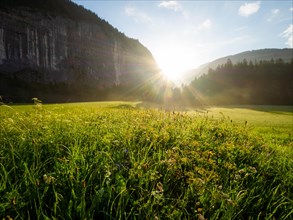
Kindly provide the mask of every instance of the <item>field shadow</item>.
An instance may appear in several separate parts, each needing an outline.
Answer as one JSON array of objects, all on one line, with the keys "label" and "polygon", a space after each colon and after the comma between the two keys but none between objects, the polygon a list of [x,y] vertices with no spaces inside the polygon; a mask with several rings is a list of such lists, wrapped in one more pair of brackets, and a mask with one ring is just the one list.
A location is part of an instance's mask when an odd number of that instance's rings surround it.
[{"label": "field shadow", "polygon": [[217,107],[231,109],[245,109],[257,111],[270,113],[273,114],[292,115],[293,113],[293,106],[288,106],[270,105],[230,105],[232,106],[228,105],[230,106],[214,106]]},{"label": "field shadow", "polygon": [[116,105],[108,108],[115,109],[137,109],[138,108],[137,105],[129,104],[118,104],[120,105]]},{"label": "field shadow", "polygon": [[137,108],[150,109],[154,109],[173,112],[178,112],[178,111],[182,112],[195,111],[201,113],[206,113],[208,110],[208,106],[189,106],[180,104],[172,103],[159,103],[145,102],[141,102],[136,105]]}]

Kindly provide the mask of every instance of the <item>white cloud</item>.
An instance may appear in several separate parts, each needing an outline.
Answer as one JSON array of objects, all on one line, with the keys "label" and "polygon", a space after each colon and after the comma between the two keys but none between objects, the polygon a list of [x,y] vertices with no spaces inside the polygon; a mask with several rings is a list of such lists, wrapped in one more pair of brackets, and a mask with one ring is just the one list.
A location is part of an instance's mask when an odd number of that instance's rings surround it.
[{"label": "white cloud", "polygon": [[212,23],[210,19],[207,19],[202,23],[201,24],[199,27],[200,30],[204,29],[208,30],[211,29],[212,25]]},{"label": "white cloud", "polygon": [[132,17],[134,18],[135,22],[140,23],[148,23],[152,21],[152,20],[148,15],[134,7],[128,6],[124,8],[124,11],[127,16]]},{"label": "white cloud", "polygon": [[239,10],[238,11],[239,15],[246,17],[247,17],[255,13],[259,10],[260,6],[260,1],[256,1],[258,2],[246,3],[240,6]]},{"label": "white cloud", "polygon": [[293,11],[293,7],[292,8],[291,6],[290,11]]},{"label": "white cloud", "polygon": [[173,11],[182,13],[185,18],[188,18],[189,16],[189,12],[186,10],[184,8],[178,1],[170,0],[172,1],[163,1],[158,4],[158,7],[163,8],[170,10],[174,10]]},{"label": "white cloud", "polygon": [[177,12],[177,11],[181,11],[182,10],[182,6],[177,2],[179,1],[163,1],[157,6],[162,7],[168,9],[173,10]]},{"label": "white cloud", "polygon": [[291,48],[293,48],[293,24],[290,24],[287,29],[280,34],[280,36],[287,39],[287,42],[285,44],[289,46]]}]

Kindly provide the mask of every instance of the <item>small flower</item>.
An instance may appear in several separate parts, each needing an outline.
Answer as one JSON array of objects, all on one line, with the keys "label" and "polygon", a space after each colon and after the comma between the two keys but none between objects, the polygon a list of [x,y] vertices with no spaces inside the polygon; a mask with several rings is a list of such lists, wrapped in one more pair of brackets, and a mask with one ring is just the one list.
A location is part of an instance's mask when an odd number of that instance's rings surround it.
[{"label": "small flower", "polygon": [[56,179],[52,176],[49,176],[45,174],[43,175],[43,179],[46,184],[50,184],[54,182],[55,180]]},{"label": "small flower", "polygon": [[9,118],[6,120],[12,124],[14,123],[14,120],[11,118]]},{"label": "small flower", "polygon": [[254,167],[250,167],[250,171],[253,173],[257,173],[257,169]]},{"label": "small flower", "polygon": [[246,172],[244,171],[246,170],[242,169],[238,171],[240,175],[241,174],[244,174]]},{"label": "small flower", "polygon": [[159,193],[163,193],[164,192],[163,185],[160,181],[158,184],[157,182],[157,188]]},{"label": "small flower", "polygon": [[241,176],[237,174],[235,176],[236,181],[237,180],[241,179]]},{"label": "small flower", "polygon": [[184,157],[182,159],[181,157],[181,162],[186,163],[188,162],[188,158]]},{"label": "small flower", "polygon": [[32,101],[35,103],[33,104],[41,104],[42,102],[42,101],[35,97],[33,99],[32,97]]}]

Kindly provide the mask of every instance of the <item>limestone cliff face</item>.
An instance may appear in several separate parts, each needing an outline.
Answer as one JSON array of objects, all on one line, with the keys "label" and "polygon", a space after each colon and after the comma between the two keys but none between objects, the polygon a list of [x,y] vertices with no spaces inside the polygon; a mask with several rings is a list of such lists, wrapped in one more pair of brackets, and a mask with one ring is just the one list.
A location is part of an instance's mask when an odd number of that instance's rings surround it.
[{"label": "limestone cliff face", "polygon": [[93,22],[81,20],[76,20],[56,15],[51,15],[35,9],[21,6],[22,7],[8,7],[0,9],[0,73],[6,77],[15,79],[30,83],[54,84],[63,83],[67,84],[78,83],[94,86],[98,88],[105,88],[121,84],[127,84],[130,82],[138,83],[154,76],[157,72],[157,65],[150,52],[136,40],[127,37],[114,28],[100,20],[99,22]]}]

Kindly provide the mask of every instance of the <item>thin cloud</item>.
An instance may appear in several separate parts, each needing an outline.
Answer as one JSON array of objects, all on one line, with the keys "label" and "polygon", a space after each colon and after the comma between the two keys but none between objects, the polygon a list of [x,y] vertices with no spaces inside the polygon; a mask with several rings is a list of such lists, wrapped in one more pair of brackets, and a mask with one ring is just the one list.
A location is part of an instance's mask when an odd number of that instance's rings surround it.
[{"label": "thin cloud", "polygon": [[128,6],[124,8],[124,11],[127,16],[134,18],[135,22],[140,23],[148,23],[152,21],[152,20],[148,15],[134,7]]},{"label": "thin cloud", "polygon": [[271,10],[271,11],[273,15],[277,15],[280,11],[279,9],[275,9]]},{"label": "thin cloud", "polygon": [[238,13],[240,16],[247,17],[255,13],[259,10],[260,6],[260,1],[256,1],[258,2],[248,3],[246,3],[240,6],[240,9],[239,7]]},{"label": "thin cloud", "polygon": [[270,17],[266,20],[270,22],[274,20],[272,19],[274,19],[279,15],[280,11],[279,9],[272,9],[271,12]]},{"label": "thin cloud", "polygon": [[210,48],[215,48],[219,49],[225,47],[232,46],[230,45],[235,45],[235,47],[240,44],[242,44],[246,42],[250,39],[250,36],[246,35],[242,35],[244,36],[240,36],[229,39],[222,40],[206,43],[198,43],[197,46],[201,48],[204,48],[208,50]]},{"label": "thin cloud", "polygon": [[239,32],[247,29],[249,27],[245,26],[242,26],[234,29],[235,32]]},{"label": "thin cloud", "polygon": [[290,47],[288,48],[293,48],[293,24],[290,24],[287,29],[283,31],[280,35],[282,37],[287,39],[286,43],[284,43]]},{"label": "thin cloud", "polygon": [[218,42],[218,46],[222,46],[223,47],[231,45],[235,45],[236,46],[238,44],[243,43],[249,39],[250,37],[247,35],[242,35],[244,36],[233,37],[235,38],[225,40],[220,42]]},{"label": "thin cloud", "polygon": [[293,11],[293,7],[292,7],[288,10]]},{"label": "thin cloud", "polygon": [[206,19],[199,27],[200,30],[204,29],[207,30],[211,29],[212,25],[212,23],[210,19]]}]

